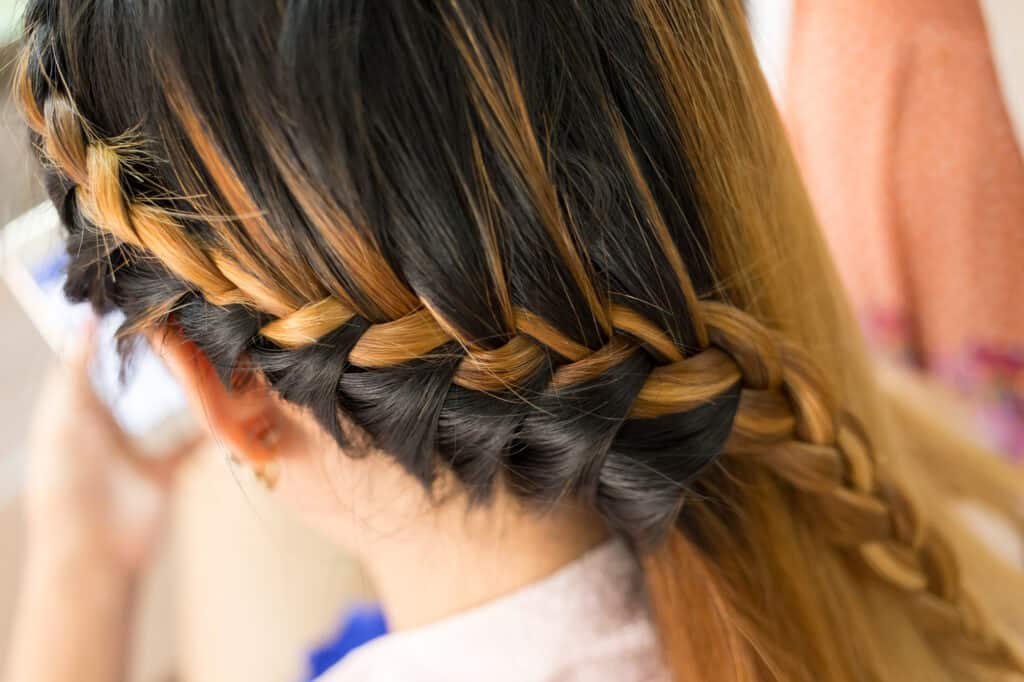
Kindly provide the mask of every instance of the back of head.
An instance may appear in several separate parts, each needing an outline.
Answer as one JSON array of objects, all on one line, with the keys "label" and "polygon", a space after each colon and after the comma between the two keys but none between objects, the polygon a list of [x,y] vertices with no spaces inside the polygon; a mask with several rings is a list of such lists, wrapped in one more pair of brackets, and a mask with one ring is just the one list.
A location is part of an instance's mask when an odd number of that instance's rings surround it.
[{"label": "back of head", "polygon": [[680,679],[731,680],[1002,679],[1024,663],[965,591],[954,552],[879,460],[899,455],[784,141],[735,0],[525,1],[405,0],[251,3],[224,0],[31,1],[20,84],[26,116],[46,163],[48,187],[71,234],[70,294],[127,313],[126,332],[173,323],[205,353],[227,383],[238,369],[260,372],[285,399],[309,409],[340,444],[359,431],[427,486],[450,474],[482,505],[502,486],[538,510],[568,495],[585,501],[640,554],[667,661]]}]

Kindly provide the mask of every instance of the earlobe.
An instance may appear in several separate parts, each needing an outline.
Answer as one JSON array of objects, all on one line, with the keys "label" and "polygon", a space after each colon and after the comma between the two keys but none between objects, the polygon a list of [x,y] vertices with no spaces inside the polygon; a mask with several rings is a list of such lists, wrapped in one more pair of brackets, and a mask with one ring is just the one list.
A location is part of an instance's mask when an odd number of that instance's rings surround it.
[{"label": "earlobe", "polygon": [[268,464],[276,458],[280,440],[282,415],[271,393],[259,377],[252,381],[240,382],[229,390],[221,381],[211,364],[198,346],[187,339],[171,324],[149,334],[149,342],[176,378],[188,396],[197,418],[209,428],[217,439],[223,442],[236,454],[254,465],[260,479],[272,479],[273,466]]}]

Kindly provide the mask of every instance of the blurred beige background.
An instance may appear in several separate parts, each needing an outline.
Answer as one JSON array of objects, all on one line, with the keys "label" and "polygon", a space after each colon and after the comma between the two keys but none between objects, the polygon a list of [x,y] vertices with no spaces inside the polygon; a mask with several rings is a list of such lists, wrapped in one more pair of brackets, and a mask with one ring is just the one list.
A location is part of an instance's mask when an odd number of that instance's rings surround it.
[{"label": "blurred beige background", "polygon": [[[366,582],[348,558],[280,512],[245,472],[233,471],[224,454],[213,448],[183,478],[169,543],[148,586],[139,622],[134,679],[149,682],[175,678],[192,682],[276,682],[298,678],[306,649],[329,632],[348,603],[369,593]],[[49,350],[0,283],[0,467],[0,668],[17,586],[17,568],[22,549],[17,498],[26,424],[40,378],[51,359]],[[43,198],[31,174],[24,136],[4,90],[0,88],[0,225]],[[1024,3],[1019,0],[984,0],[1008,98],[1024,141],[1024,40]],[[784,55],[788,0],[752,0],[757,40],[772,81],[780,78]],[[15,9],[13,0],[0,0],[0,44]],[[0,52],[0,65],[10,64],[11,52]],[[0,80],[6,86],[11,74],[2,72]]]}]

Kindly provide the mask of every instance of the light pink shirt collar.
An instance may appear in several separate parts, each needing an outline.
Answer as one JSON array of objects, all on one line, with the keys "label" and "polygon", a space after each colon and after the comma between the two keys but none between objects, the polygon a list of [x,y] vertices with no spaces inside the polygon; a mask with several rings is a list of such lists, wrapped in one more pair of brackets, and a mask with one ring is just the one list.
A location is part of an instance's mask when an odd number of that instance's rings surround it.
[{"label": "light pink shirt collar", "polygon": [[667,682],[670,678],[660,662],[656,636],[645,606],[639,569],[632,554],[621,541],[612,540],[592,550],[550,576],[506,596],[431,625],[387,635],[356,649],[321,677],[319,682],[549,682],[612,682]]}]

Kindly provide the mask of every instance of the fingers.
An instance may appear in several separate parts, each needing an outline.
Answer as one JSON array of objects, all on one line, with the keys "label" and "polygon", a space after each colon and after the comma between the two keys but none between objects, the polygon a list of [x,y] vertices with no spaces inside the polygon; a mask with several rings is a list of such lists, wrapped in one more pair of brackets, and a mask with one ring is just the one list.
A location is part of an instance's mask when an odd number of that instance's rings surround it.
[{"label": "fingers", "polygon": [[84,421],[88,421],[93,429],[102,430],[105,439],[111,444],[109,455],[126,461],[134,467],[142,456],[135,441],[124,430],[111,411],[110,407],[97,391],[92,376],[100,346],[100,320],[91,314],[81,327],[77,335],[69,340],[56,380],[63,385],[64,411],[76,414],[80,429],[85,427]]},{"label": "fingers", "polygon": [[60,411],[59,406],[68,405],[68,409],[79,409],[71,406],[82,402],[86,405],[90,405],[97,400],[92,389],[89,373],[96,353],[96,321],[91,315],[79,332],[68,336],[61,350],[59,362],[55,363],[49,370],[40,399],[40,403],[50,405],[52,410]]},{"label": "fingers", "polygon": [[89,412],[95,412],[104,405],[94,389],[91,375],[97,354],[98,344],[98,321],[91,313],[89,318],[82,324],[78,332],[68,337],[62,351],[60,361],[51,371],[48,383],[50,395],[57,396],[72,409],[83,409]]},{"label": "fingers", "polygon": [[79,330],[77,334],[70,338],[67,344],[64,356],[64,364],[76,375],[87,374],[97,350],[97,335],[98,321],[94,315],[90,314]]},{"label": "fingers", "polygon": [[112,454],[130,447],[125,436],[104,403],[93,388],[90,370],[96,349],[95,321],[91,320],[80,333],[68,339],[63,348],[61,360],[52,367],[37,401],[30,428],[30,476],[41,481],[92,480]]}]

